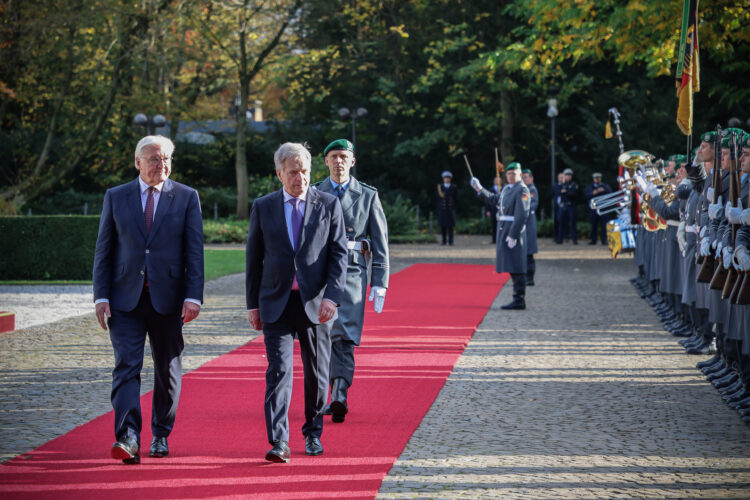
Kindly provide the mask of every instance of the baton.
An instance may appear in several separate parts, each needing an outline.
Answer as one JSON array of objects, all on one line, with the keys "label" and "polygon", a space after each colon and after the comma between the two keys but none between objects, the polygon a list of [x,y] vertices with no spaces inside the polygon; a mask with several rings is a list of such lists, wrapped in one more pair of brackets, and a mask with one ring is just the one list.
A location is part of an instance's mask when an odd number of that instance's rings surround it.
[{"label": "baton", "polygon": [[474,176],[471,169],[469,162],[466,156],[467,155],[463,155],[467,168],[471,177],[473,178]]}]

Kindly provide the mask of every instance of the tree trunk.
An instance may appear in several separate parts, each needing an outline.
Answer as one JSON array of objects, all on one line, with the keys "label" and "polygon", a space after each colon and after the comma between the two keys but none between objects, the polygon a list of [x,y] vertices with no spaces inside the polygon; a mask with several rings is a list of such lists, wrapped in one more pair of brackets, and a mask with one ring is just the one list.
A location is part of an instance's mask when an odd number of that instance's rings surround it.
[{"label": "tree trunk", "polygon": [[240,30],[240,51],[239,78],[240,84],[239,88],[240,98],[240,103],[236,113],[237,126],[236,143],[236,159],[235,163],[237,190],[236,218],[240,219],[248,219],[248,182],[246,148],[246,135],[247,123],[246,114],[248,99],[249,81],[247,67],[246,34],[244,30]]},{"label": "tree trunk", "polygon": [[506,165],[514,160],[513,135],[514,121],[512,100],[509,89],[502,89],[500,93],[501,119],[501,161]]}]

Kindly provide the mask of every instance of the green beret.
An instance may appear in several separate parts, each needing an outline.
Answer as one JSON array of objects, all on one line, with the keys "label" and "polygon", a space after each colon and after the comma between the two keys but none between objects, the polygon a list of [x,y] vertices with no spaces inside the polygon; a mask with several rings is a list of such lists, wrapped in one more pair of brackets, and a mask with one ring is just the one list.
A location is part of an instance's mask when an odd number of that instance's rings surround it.
[{"label": "green beret", "polygon": [[736,128],[725,128],[725,134],[721,142],[721,148],[729,148],[730,146],[731,135],[734,131],[737,135],[737,139],[738,143],[741,143],[745,133],[742,129]]},{"label": "green beret", "polygon": [[349,141],[345,139],[338,139],[330,143],[324,150],[324,157],[329,151],[336,150],[342,150],[354,152],[353,144]]},{"label": "green beret", "polygon": [[666,160],[666,162],[672,162],[672,161],[676,162],[676,160],[675,158],[679,155],[673,154],[669,156],[668,156]]},{"label": "green beret", "polygon": [[518,171],[522,170],[521,164],[518,162],[512,162],[507,166],[505,167],[505,171],[518,170]]},{"label": "green beret", "polygon": [[742,147],[745,148],[750,148],[750,133],[745,133],[742,138],[741,143]]},{"label": "green beret", "polygon": [[701,135],[701,141],[713,144],[715,141],[716,136],[716,132],[714,131],[709,131]]},{"label": "green beret", "polygon": [[527,168],[526,169],[522,169],[522,174],[526,174],[533,175],[531,170]]},{"label": "green beret", "polygon": [[672,155],[673,159],[672,161],[674,161],[678,166],[682,163],[683,163],[687,162],[687,158],[686,155],[680,154],[674,154],[676,155]]}]

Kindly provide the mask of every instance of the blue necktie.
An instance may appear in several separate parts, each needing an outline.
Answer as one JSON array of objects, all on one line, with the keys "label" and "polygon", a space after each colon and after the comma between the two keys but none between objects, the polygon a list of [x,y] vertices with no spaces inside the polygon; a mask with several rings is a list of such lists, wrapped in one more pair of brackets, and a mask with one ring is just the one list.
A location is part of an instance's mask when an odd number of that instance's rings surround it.
[{"label": "blue necktie", "polygon": [[301,200],[293,198],[287,201],[292,204],[292,212],[291,217],[292,221],[292,225],[293,247],[296,252],[296,248],[297,249],[301,233],[303,217],[302,213],[299,210],[299,204]]},{"label": "blue necktie", "polygon": [[344,189],[342,185],[337,185],[335,189],[337,197],[340,199],[342,199],[344,194]]}]

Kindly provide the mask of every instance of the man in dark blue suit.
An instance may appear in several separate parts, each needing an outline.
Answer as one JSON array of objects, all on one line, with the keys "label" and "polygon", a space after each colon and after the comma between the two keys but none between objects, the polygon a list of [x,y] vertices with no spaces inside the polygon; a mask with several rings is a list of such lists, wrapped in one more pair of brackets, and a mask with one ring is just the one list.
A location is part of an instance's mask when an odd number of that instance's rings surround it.
[{"label": "man in dark blue suit", "polygon": [[273,462],[288,462],[290,458],[288,412],[292,392],[293,344],[295,336],[299,339],[304,373],[305,422],[302,427],[307,455],[319,455],[324,452],[320,440],[323,424],[323,414],[328,392],[331,345],[330,330],[345,288],[348,249],[342,210],[337,197],[310,187],[311,154],[302,144],[285,143],[276,152],[274,158],[276,173],[283,186],[280,190],[254,200],[250,216],[246,258],[246,296],[249,321],[254,329],[263,331],[268,363],[264,408],[268,439],[272,446],[265,458]]},{"label": "man in dark blue suit", "polygon": [[146,335],[150,341],[155,372],[151,425],[153,438],[148,456],[163,457],[169,454],[167,439],[174,424],[181,386],[183,341],[182,326],[198,316],[203,296],[203,231],[198,193],[193,189],[168,179],[174,145],[167,137],[147,136],[140,140],[135,150],[135,165],[139,172],[138,179],[108,190],[105,195],[96,246],[93,273],[93,284],[97,318],[103,329],[109,328],[115,359],[111,397],[115,413],[115,442],[111,449],[111,456],[128,464],[140,463],[140,434],[142,424],[140,406],[140,380]]}]

